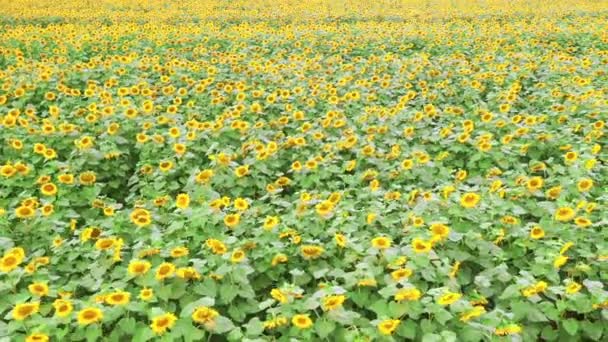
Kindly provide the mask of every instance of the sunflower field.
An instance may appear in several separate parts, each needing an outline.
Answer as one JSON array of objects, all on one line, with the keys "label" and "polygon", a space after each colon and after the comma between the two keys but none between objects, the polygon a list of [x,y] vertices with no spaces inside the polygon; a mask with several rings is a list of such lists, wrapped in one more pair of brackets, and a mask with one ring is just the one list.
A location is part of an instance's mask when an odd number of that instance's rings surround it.
[{"label": "sunflower field", "polygon": [[478,0],[256,0],[79,0],[0,0],[0,341],[608,341],[608,59],[608,0]]}]

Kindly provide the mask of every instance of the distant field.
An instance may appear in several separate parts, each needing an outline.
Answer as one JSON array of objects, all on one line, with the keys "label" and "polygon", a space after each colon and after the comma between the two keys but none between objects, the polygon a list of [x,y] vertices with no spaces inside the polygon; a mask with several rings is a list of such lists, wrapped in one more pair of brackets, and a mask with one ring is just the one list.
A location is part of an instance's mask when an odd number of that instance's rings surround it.
[{"label": "distant field", "polygon": [[0,341],[456,341],[606,341],[608,335],[608,159],[606,131],[608,115],[608,1],[464,1],[360,0],[168,1],[152,0],[48,1],[0,0]]}]

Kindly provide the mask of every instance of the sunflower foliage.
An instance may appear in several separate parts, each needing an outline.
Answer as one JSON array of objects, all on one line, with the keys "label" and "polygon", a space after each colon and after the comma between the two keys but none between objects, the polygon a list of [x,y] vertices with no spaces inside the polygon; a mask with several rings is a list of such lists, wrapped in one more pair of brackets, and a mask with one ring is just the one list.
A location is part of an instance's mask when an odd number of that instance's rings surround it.
[{"label": "sunflower foliage", "polygon": [[405,0],[146,1],[126,0],[40,2],[0,0],[0,339],[15,341],[296,341],[395,341],[606,340],[608,312],[608,246],[606,120],[608,116],[608,3],[604,1],[489,1]]}]

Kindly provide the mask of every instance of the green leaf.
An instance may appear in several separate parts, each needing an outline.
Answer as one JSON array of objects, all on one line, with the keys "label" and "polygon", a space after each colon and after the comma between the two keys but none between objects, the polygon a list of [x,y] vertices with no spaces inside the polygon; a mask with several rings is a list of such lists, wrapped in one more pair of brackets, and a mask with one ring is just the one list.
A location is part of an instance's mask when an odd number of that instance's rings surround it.
[{"label": "green leaf", "polygon": [[165,285],[163,286],[162,286],[157,290],[155,291],[155,295],[160,299],[165,300],[163,301],[168,301],[171,295],[171,286]]},{"label": "green leaf", "polygon": [[136,320],[132,317],[126,317],[119,321],[118,325],[122,331],[130,335],[135,331],[136,324]]},{"label": "green leaf", "polygon": [[457,341],[457,336],[455,332],[447,330],[445,330],[441,332],[441,336],[443,337],[443,341],[448,342],[453,342]]},{"label": "green leaf", "polygon": [[236,327],[238,328],[233,329],[230,333],[228,333],[227,337],[229,341],[242,341],[243,339],[243,334],[240,328]]},{"label": "green leaf", "polygon": [[331,334],[334,331],[335,327],[335,323],[326,319],[322,318],[316,321],[315,324],[315,330],[319,336],[321,338],[325,338]]},{"label": "green leaf", "polygon": [[353,311],[349,311],[342,308],[339,309],[330,311],[327,317],[343,325],[352,325],[354,321],[360,317],[360,314],[357,313]]},{"label": "green leaf", "polygon": [[215,325],[213,329],[214,332],[220,334],[225,333],[231,330],[235,327],[231,320],[226,317],[222,316],[216,317],[215,324]]},{"label": "green leaf", "polygon": [[193,327],[192,322],[193,321],[189,318],[184,318],[186,317],[178,319],[178,320],[175,324],[175,326],[171,329],[173,333],[184,338],[186,340],[192,340],[192,331],[197,330]]},{"label": "green leaf", "polygon": [[431,332],[435,330],[435,328],[430,319],[424,319],[420,321],[420,326],[423,333],[427,333]]},{"label": "green leaf", "polygon": [[443,341],[442,336],[436,334],[430,333],[424,334],[421,341],[424,342],[441,342]]},{"label": "green leaf", "polygon": [[363,307],[369,304],[369,293],[366,291],[358,291],[354,293],[348,298],[350,299],[356,304],[361,307]]},{"label": "green leaf", "polygon": [[516,284],[515,284],[508,286],[502,293],[499,298],[500,299],[506,299],[515,298],[521,296],[521,294],[520,289],[519,291],[520,286]]},{"label": "green leaf", "polygon": [[547,322],[548,320],[546,316],[538,309],[535,307],[530,307],[527,314],[527,318],[532,322]]},{"label": "green leaf", "polygon": [[380,318],[385,317],[389,317],[390,315],[389,310],[389,306],[387,302],[383,300],[379,300],[375,302],[370,306],[370,310],[371,310],[376,313],[376,315]]},{"label": "green leaf", "polygon": [[526,302],[519,300],[511,302],[511,309],[512,311],[515,315],[515,319],[520,319],[526,316],[531,306]]},{"label": "green leaf", "polygon": [[9,334],[8,329],[8,324],[3,321],[0,321],[0,337],[3,337],[8,335]]},{"label": "green leaf", "polygon": [[435,312],[435,318],[441,325],[445,325],[446,322],[453,318],[453,316],[450,312],[446,310],[440,309]]},{"label": "green leaf", "polygon": [[142,323],[139,323],[134,331],[135,333],[132,340],[134,342],[142,342],[147,341],[152,338],[154,334],[152,330],[146,325]]},{"label": "green leaf", "polygon": [[264,310],[271,306],[275,302],[274,299],[268,299],[264,301],[259,303],[258,306],[258,307],[260,310]]},{"label": "green leaf", "polygon": [[462,341],[480,341],[484,339],[483,333],[478,329],[473,328],[469,326],[465,327],[460,331],[458,335]]},{"label": "green leaf", "polygon": [[562,322],[563,327],[569,335],[574,336],[575,336],[578,330],[579,326],[578,321],[577,321],[573,319],[567,319]]},{"label": "green leaf", "polygon": [[232,302],[235,297],[237,296],[238,292],[238,287],[235,285],[229,284],[225,284],[220,287],[219,293],[220,297],[224,303],[228,303]]},{"label": "green leaf", "polygon": [[600,321],[592,323],[593,322],[585,321],[581,322],[581,323],[584,333],[592,339],[597,341],[601,339],[604,327],[602,322]]},{"label": "green leaf", "polygon": [[554,340],[558,337],[559,331],[553,328],[552,326],[548,325],[543,328],[541,335],[545,340]]},{"label": "green leaf", "polygon": [[389,312],[391,317],[400,317],[407,313],[408,305],[404,303],[390,302],[389,305]]},{"label": "green leaf", "polygon": [[416,337],[416,333],[417,325],[415,321],[411,320],[405,320],[407,321],[401,323],[397,331],[397,334],[408,339],[413,339]]},{"label": "green leaf", "polygon": [[264,330],[264,324],[259,318],[255,317],[249,321],[244,327],[248,336],[257,336],[261,334]]},{"label": "green leaf", "polygon": [[85,335],[87,341],[91,342],[93,341],[97,341],[101,335],[101,328],[96,324],[92,324],[87,327]]}]

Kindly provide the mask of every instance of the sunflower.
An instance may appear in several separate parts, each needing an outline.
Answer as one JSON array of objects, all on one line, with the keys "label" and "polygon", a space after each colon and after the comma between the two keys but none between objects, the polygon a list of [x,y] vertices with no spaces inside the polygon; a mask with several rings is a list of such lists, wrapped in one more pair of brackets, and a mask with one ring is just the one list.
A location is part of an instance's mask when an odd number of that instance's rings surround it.
[{"label": "sunflower", "polygon": [[246,256],[244,251],[240,249],[238,249],[234,251],[231,256],[231,262],[234,263],[238,263],[242,262],[245,258]]},{"label": "sunflower", "polygon": [[450,232],[450,228],[446,225],[441,223],[435,223],[430,226],[430,230],[433,236],[438,236],[441,240],[446,239]]},{"label": "sunflower", "polygon": [[109,217],[114,216],[115,212],[115,209],[113,207],[107,206],[103,208],[103,211],[104,215]]},{"label": "sunflower", "polygon": [[78,312],[77,320],[80,325],[88,325],[93,323],[100,322],[103,318],[103,313],[100,309],[92,307],[88,307]]},{"label": "sunflower", "polygon": [[427,253],[431,251],[432,245],[431,243],[418,238],[416,238],[412,240],[412,249],[417,253]]},{"label": "sunflower", "polygon": [[480,196],[478,194],[474,193],[466,193],[461,196],[460,201],[461,206],[465,207],[466,208],[475,208],[480,200]]},{"label": "sunflower", "polygon": [[205,184],[209,182],[213,176],[214,174],[213,170],[209,169],[207,169],[200,171],[195,177],[195,181],[200,184]]},{"label": "sunflower", "polygon": [[121,305],[125,305],[129,303],[131,294],[129,292],[123,291],[116,291],[111,293],[110,293],[105,296],[105,300],[106,304],[112,305],[114,306]]},{"label": "sunflower", "polygon": [[347,298],[343,295],[331,295],[325,297],[322,302],[322,307],[324,311],[329,311],[334,310],[342,306],[342,305],[346,299]]},{"label": "sunflower", "polygon": [[575,210],[569,207],[560,207],[555,213],[555,218],[559,221],[565,222],[573,219],[575,215]]},{"label": "sunflower", "polygon": [[391,276],[393,280],[398,281],[410,277],[413,273],[412,269],[408,268],[401,268],[391,272]]},{"label": "sunflower", "polygon": [[455,175],[455,178],[460,181],[461,181],[465,180],[468,174],[469,173],[465,170],[458,170]]},{"label": "sunflower", "polygon": [[533,239],[540,239],[544,237],[545,235],[545,233],[543,229],[539,226],[534,226],[530,231],[530,237]]},{"label": "sunflower", "polygon": [[169,200],[169,196],[168,196],[164,195],[166,196],[159,196],[154,199],[153,204],[158,207],[162,207],[167,204]]},{"label": "sunflower", "polygon": [[581,228],[585,228],[591,225],[592,225],[592,221],[585,217],[579,216],[574,219],[575,224],[579,227]]},{"label": "sunflower", "polygon": [[479,306],[474,306],[474,308],[464,313],[460,316],[460,321],[465,322],[467,322],[486,313],[485,307],[478,305]]},{"label": "sunflower", "polygon": [[151,224],[152,220],[150,212],[148,210],[141,208],[136,208],[136,209],[132,211],[130,215],[130,219],[133,223],[139,227],[145,227]]},{"label": "sunflower", "polygon": [[577,187],[580,192],[587,192],[592,188],[594,184],[592,179],[586,178],[582,178],[584,179],[579,180],[577,184]]},{"label": "sunflower", "polygon": [[264,328],[267,329],[273,329],[286,325],[288,322],[287,318],[283,316],[278,316],[270,320],[265,321],[264,324]]},{"label": "sunflower", "polygon": [[446,306],[451,304],[455,302],[461,298],[463,294],[451,292],[447,292],[440,297],[439,298],[437,302],[441,305]]},{"label": "sunflower", "polygon": [[156,270],[155,278],[160,281],[161,281],[167,278],[172,277],[175,271],[175,265],[171,263],[165,262],[164,262],[160,264]]},{"label": "sunflower", "polygon": [[58,248],[63,244],[64,240],[59,236],[57,236],[53,239],[52,244],[54,248]]},{"label": "sunflower", "polygon": [[142,300],[144,301],[148,301],[151,300],[154,294],[153,290],[149,288],[145,288],[141,290],[138,297]]},{"label": "sunflower", "polygon": [[18,218],[23,219],[32,218],[35,214],[35,210],[32,208],[28,206],[22,206],[16,208],[15,211],[15,216]]},{"label": "sunflower", "polygon": [[154,317],[150,326],[154,333],[158,335],[162,335],[168,330],[172,328],[177,320],[177,318],[174,314],[170,313],[167,313]]},{"label": "sunflower", "polygon": [[100,229],[96,227],[88,227],[82,231],[80,238],[81,238],[81,241],[85,242],[92,239],[94,240],[98,238],[101,233]]},{"label": "sunflower", "polygon": [[181,247],[176,247],[171,250],[170,255],[173,258],[178,258],[183,257],[189,255],[189,251],[187,247],[179,246]]},{"label": "sunflower", "polygon": [[284,254],[280,253],[276,255],[275,255],[272,260],[271,263],[272,266],[275,266],[282,263],[286,263],[288,261],[288,257]]},{"label": "sunflower", "polygon": [[311,245],[305,245],[300,248],[300,251],[302,255],[305,259],[315,259],[319,257],[323,254],[324,250],[321,246]]},{"label": "sunflower", "polygon": [[27,336],[25,340],[25,342],[47,342],[50,340],[49,339],[48,335],[41,333],[34,333],[32,334]]},{"label": "sunflower", "polygon": [[7,164],[0,167],[0,174],[6,178],[9,178],[13,176],[17,173],[17,169],[12,166]]},{"label": "sunflower", "polygon": [[574,243],[572,242],[566,242],[562,247],[560,250],[559,254],[562,255],[567,252],[570,248],[574,246]]},{"label": "sunflower", "polygon": [[71,302],[69,300],[65,299],[56,299],[52,304],[55,310],[55,315],[59,317],[67,317],[73,310],[73,306]]},{"label": "sunflower", "polygon": [[6,251],[5,255],[14,255],[21,259],[25,258],[25,250],[21,247],[14,247]]},{"label": "sunflower", "polygon": [[278,216],[267,216],[264,221],[263,228],[268,231],[273,229],[273,228],[279,224],[280,221]]},{"label": "sunflower", "polygon": [[107,250],[111,248],[115,245],[116,239],[111,237],[109,238],[101,238],[97,240],[95,244],[95,248],[99,250]]},{"label": "sunflower", "polygon": [[176,155],[180,156],[184,154],[185,153],[187,149],[186,145],[185,145],[181,143],[175,143],[173,146],[173,151],[174,151]]},{"label": "sunflower", "polygon": [[414,288],[409,288],[405,289],[402,289],[398,291],[397,292],[394,296],[394,299],[399,302],[404,301],[416,301],[420,298],[422,294],[421,293],[418,289]]},{"label": "sunflower", "polygon": [[249,174],[249,165],[241,165],[243,166],[239,166],[235,169],[234,174],[239,178],[241,178]]},{"label": "sunflower", "polygon": [[89,171],[85,172],[84,172],[79,175],[79,180],[81,184],[86,185],[93,185],[96,181],[96,176],[95,172]]},{"label": "sunflower", "polygon": [[380,181],[376,179],[374,179],[369,183],[369,187],[371,191],[377,191],[380,187]]},{"label": "sunflower", "polygon": [[414,162],[412,159],[406,159],[402,161],[400,165],[403,170],[409,170],[413,168]]},{"label": "sunflower", "polygon": [[400,320],[392,319],[386,319],[388,320],[381,321],[378,325],[377,327],[379,331],[382,335],[390,335],[394,333],[394,332],[398,327],[401,321]]},{"label": "sunflower", "polygon": [[44,144],[36,143],[34,146],[34,153],[40,154],[44,154],[44,153],[46,150],[46,146]]},{"label": "sunflower", "polygon": [[371,242],[372,246],[377,249],[382,249],[380,250],[386,249],[391,247],[391,241],[389,238],[385,237],[377,237],[371,240]]},{"label": "sunflower", "polygon": [[334,238],[336,245],[342,248],[346,247],[348,241],[345,235],[344,235],[340,233],[336,233],[334,236]]},{"label": "sunflower", "polygon": [[334,192],[329,196],[328,201],[329,201],[334,204],[337,204],[342,198],[342,194],[338,192]]},{"label": "sunflower", "polygon": [[232,228],[236,227],[240,222],[240,214],[236,213],[238,214],[227,214],[224,218],[224,223],[227,227]]},{"label": "sunflower", "polygon": [[23,257],[19,256],[19,255],[7,253],[0,260],[0,271],[4,273],[6,273],[10,272],[19,266],[23,260]]},{"label": "sunflower", "polygon": [[181,267],[176,270],[176,274],[179,278],[187,280],[197,280],[201,279],[201,276],[199,272],[193,267]]},{"label": "sunflower", "polygon": [[249,206],[249,202],[246,200],[242,198],[238,198],[234,200],[234,208],[239,211],[243,211],[247,210]]},{"label": "sunflower", "polygon": [[560,186],[555,186],[546,191],[546,197],[552,200],[554,200],[558,198],[561,193],[562,189],[562,187]]},{"label": "sunflower", "polygon": [[47,284],[39,282],[35,282],[37,283],[33,283],[28,286],[28,289],[31,294],[39,297],[43,297],[48,295],[49,289]]},{"label": "sunflower", "polygon": [[193,321],[201,324],[205,324],[213,322],[215,318],[219,316],[218,312],[212,308],[204,306],[200,306],[202,307],[197,307],[192,314],[191,317]]},{"label": "sunflower", "polygon": [[527,181],[527,189],[532,192],[536,191],[542,188],[544,183],[543,179],[540,177],[536,176],[531,178]]},{"label": "sunflower", "polygon": [[578,155],[576,152],[570,151],[571,152],[567,152],[564,156],[564,159],[566,163],[567,164],[571,164],[577,160],[578,159]]},{"label": "sunflower", "polygon": [[519,223],[519,219],[515,217],[508,215],[501,218],[501,222],[505,224],[514,225]]},{"label": "sunflower", "polygon": [[207,246],[207,247],[211,249],[215,255],[216,254],[221,255],[227,252],[227,248],[225,244],[222,242],[216,239],[209,239],[205,242]]},{"label": "sunflower", "polygon": [[578,283],[573,281],[567,285],[565,290],[567,294],[573,294],[577,293],[582,289],[582,285]]},{"label": "sunflower", "polygon": [[180,209],[185,209],[189,207],[190,203],[190,197],[189,195],[185,193],[180,193],[182,194],[177,195],[176,200],[176,207]]},{"label": "sunflower", "polygon": [[569,259],[569,257],[568,256],[560,255],[559,256],[555,258],[553,264],[554,268],[558,269],[562,267],[565,263],[566,264]]},{"label": "sunflower", "polygon": [[548,287],[548,285],[546,282],[542,281],[538,281],[538,282],[534,284],[527,289],[531,290],[534,294],[536,294],[545,292]]},{"label": "sunflower", "polygon": [[12,311],[12,315],[15,320],[19,320],[20,321],[38,312],[39,311],[40,303],[38,302],[29,302],[31,303],[16,304]]},{"label": "sunflower", "polygon": [[54,211],[54,206],[51,204],[45,204],[40,208],[41,212],[42,215],[46,217],[50,216]]},{"label": "sunflower", "polygon": [[313,322],[310,318],[308,314],[297,314],[293,316],[291,321],[294,326],[300,329],[306,329],[310,328],[313,324]]},{"label": "sunflower", "polygon": [[160,171],[165,172],[165,173],[170,171],[173,167],[173,165],[174,165],[172,161],[163,161],[159,163],[159,167]]},{"label": "sunflower", "polygon": [[315,209],[318,215],[325,217],[329,215],[332,211],[334,208],[335,204],[330,201],[326,200],[321,202],[315,206]]},{"label": "sunflower", "polygon": [[503,336],[510,335],[518,334],[522,332],[522,327],[516,324],[510,324],[505,326],[498,328],[495,329],[494,333],[499,336]]}]

